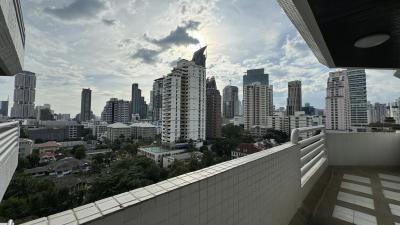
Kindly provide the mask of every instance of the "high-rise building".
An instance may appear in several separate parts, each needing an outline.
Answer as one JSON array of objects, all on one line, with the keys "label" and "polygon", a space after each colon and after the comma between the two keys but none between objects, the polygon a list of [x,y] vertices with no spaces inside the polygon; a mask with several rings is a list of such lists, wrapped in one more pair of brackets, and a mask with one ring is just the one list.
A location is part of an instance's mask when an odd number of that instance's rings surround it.
[{"label": "high-rise building", "polygon": [[310,103],[305,103],[305,106],[301,108],[303,109],[300,111],[304,111],[305,114],[311,116],[312,116],[316,115],[316,111],[315,107],[310,105]]},{"label": "high-rise building", "polygon": [[147,117],[147,105],[142,94],[141,89],[138,88],[138,84],[137,83],[133,83],[132,85],[131,100],[131,113],[129,114],[137,114],[139,115],[141,119],[143,119]]},{"label": "high-rise building", "polygon": [[85,121],[89,121],[91,118],[91,90],[89,89],[82,89],[81,98],[81,106],[80,121],[84,122]]},{"label": "high-rise building", "polygon": [[165,78],[159,78],[155,80],[154,79],[152,94],[151,93],[152,99],[152,120],[155,121],[161,121],[162,117],[162,103],[163,83],[163,79]]},{"label": "high-rise building", "polygon": [[368,122],[367,111],[367,97],[366,78],[366,74],[364,69],[353,69],[351,70],[346,70],[347,75],[348,79],[349,88],[350,110],[351,119],[350,120],[352,127],[362,127],[367,126]]},{"label": "high-rise building", "polygon": [[389,103],[387,107],[387,116],[389,117],[393,117],[395,120],[396,124],[400,124],[400,97],[393,102]]},{"label": "high-rise building", "polygon": [[8,100],[6,101],[0,101],[0,116],[7,117],[8,115],[8,105],[9,101]]},{"label": "high-rise building", "polygon": [[119,100],[116,98],[111,98],[106,104],[101,115],[101,119],[106,122],[110,124],[118,122],[123,123],[127,123],[130,121],[129,118],[129,111],[130,105],[129,101]]},{"label": "high-rise building", "polygon": [[54,112],[51,108],[50,104],[45,104],[42,106],[36,106],[35,109],[35,116],[37,121],[44,120],[42,121],[49,120],[54,120]]},{"label": "high-rise building", "polygon": [[177,66],[173,69],[172,73],[166,76],[163,81],[162,108],[162,140],[163,144],[171,146],[178,141],[201,140],[205,140],[206,128],[206,76],[205,61],[206,57],[204,53],[206,47],[204,47],[194,53],[192,60],[193,61],[183,60],[178,61]]},{"label": "high-rise building", "polygon": [[302,94],[301,81],[297,80],[295,81],[290,81],[288,84],[288,94],[287,103],[286,112],[288,116],[294,115],[296,111],[301,111],[302,105]]},{"label": "high-rise building", "polygon": [[21,6],[20,0],[4,0],[0,2],[0,47],[0,76],[12,76],[18,73],[22,72],[23,65],[24,61],[25,39],[25,30]]},{"label": "high-rise building", "polygon": [[273,99],[273,89],[272,85],[266,85],[259,82],[255,82],[244,86],[243,98],[244,112],[244,128],[247,130],[254,126],[266,126],[267,122],[267,116],[272,116],[274,112]]},{"label": "high-rise building", "polygon": [[16,118],[33,118],[34,116],[35,89],[36,87],[36,77],[35,73],[30,72],[26,71],[22,71],[24,72],[15,75],[15,81],[14,100],[14,104],[11,111],[11,117]]},{"label": "high-rise building", "polygon": [[387,105],[386,104],[376,103],[373,105],[369,103],[367,103],[367,110],[368,124],[373,123],[383,123],[385,119],[388,115],[387,109]]},{"label": "high-rise building", "polygon": [[326,129],[331,130],[350,130],[350,109],[349,88],[348,79],[346,71],[338,71],[336,72],[331,72],[328,79],[327,83],[326,102]]},{"label": "high-rise building", "polygon": [[229,119],[234,118],[235,115],[239,115],[240,111],[239,113],[240,106],[239,103],[239,96],[238,98],[239,91],[238,87],[229,85],[223,89],[223,114],[224,118],[228,118]]},{"label": "high-rise building", "polygon": [[216,84],[214,76],[206,80],[206,135],[207,139],[213,139],[221,137],[221,96]]},{"label": "high-rise building", "polygon": [[264,73],[264,69],[263,68],[261,69],[255,69],[247,70],[246,75],[243,76],[243,86],[251,84],[255,82],[258,82],[263,85],[269,85],[269,75]]}]

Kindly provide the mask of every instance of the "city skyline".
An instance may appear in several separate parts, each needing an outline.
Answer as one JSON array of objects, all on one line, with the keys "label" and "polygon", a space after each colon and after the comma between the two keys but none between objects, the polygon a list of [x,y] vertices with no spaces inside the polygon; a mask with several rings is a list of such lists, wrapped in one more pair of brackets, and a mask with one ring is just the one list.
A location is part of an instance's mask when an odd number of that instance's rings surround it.
[{"label": "city skyline", "polygon": [[[135,1],[121,1],[117,4],[94,0],[92,6],[82,7],[74,12],[75,1],[37,1],[27,0],[22,2],[27,34],[27,43],[24,69],[37,73],[37,92],[35,105],[51,104],[57,113],[69,113],[75,116],[79,111],[81,88],[91,88],[93,92],[92,106],[94,114],[99,116],[106,101],[111,98],[130,100],[130,83],[139,83],[146,101],[150,103],[150,92],[153,80],[169,73],[177,58],[189,58],[193,51],[204,45],[208,45],[208,58],[207,71],[208,77],[215,76],[219,91],[229,84],[230,79],[234,86],[242,87],[242,76],[247,69],[264,68],[266,73],[270,74],[271,83],[274,87],[274,102],[277,108],[286,105],[287,91],[287,82],[291,80],[301,80],[303,85],[303,102],[309,102],[317,108],[324,108],[325,83],[329,70],[318,63],[305,43],[287,18],[281,16],[282,12],[276,2],[212,1],[208,4],[202,3],[187,3],[180,1],[174,3]],[[367,70],[368,101],[385,103],[391,101],[398,95],[396,89],[400,81],[392,76],[393,71]],[[5,100],[9,94],[12,100],[14,77],[0,77],[0,99]],[[147,27],[140,25],[140,21],[131,23],[137,17],[150,21]],[[153,7],[167,9],[160,15],[155,15]],[[235,18],[236,14],[247,14],[239,22]],[[232,36],[229,42],[224,40],[225,35]],[[173,39],[171,34],[178,34],[179,39]],[[239,89],[239,95],[242,100],[243,89]],[[268,14],[269,18],[261,19],[263,14]],[[68,92],[58,91],[68,87]],[[383,89],[382,81],[388,84]],[[250,23],[254,28],[248,29]],[[265,32],[269,35],[258,35]],[[160,22],[163,26],[156,27]],[[243,34],[246,29],[245,36],[236,34]]]}]

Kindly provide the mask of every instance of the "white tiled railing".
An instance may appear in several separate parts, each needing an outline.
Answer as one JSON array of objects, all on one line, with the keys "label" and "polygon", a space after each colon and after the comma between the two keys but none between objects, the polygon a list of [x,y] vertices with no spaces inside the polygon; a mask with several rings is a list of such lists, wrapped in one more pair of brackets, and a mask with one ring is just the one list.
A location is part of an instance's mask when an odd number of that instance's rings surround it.
[{"label": "white tiled railing", "polygon": [[[152,185],[130,191],[63,212],[26,223],[25,225],[40,225],[91,224],[95,225],[106,224],[120,225],[135,224],[151,225],[162,224],[216,224],[268,224],[273,225],[288,224],[294,215],[308,191],[308,187],[322,172],[324,167],[318,166],[324,156],[320,157],[322,150],[316,143],[323,143],[324,134],[300,141],[296,139],[296,134],[324,129],[320,127],[308,129],[299,129],[295,132],[291,142],[247,156],[222,163],[160,182]],[[309,180],[302,181],[305,176],[310,176]],[[315,171],[312,175],[310,171]]]},{"label": "white tiled railing", "polygon": [[[312,127],[299,128],[292,130],[291,137],[291,142],[299,146],[300,150],[301,180],[301,185],[303,198],[307,195],[316,181],[323,172],[328,165],[328,159],[326,151],[325,128],[324,126],[316,126]],[[311,137],[302,140],[298,137],[305,133]]]},{"label": "white tiled railing", "polygon": [[18,160],[18,156],[19,146],[18,142],[19,134],[19,122],[7,122],[5,123],[0,123],[0,202],[3,197],[5,192],[17,166]]}]

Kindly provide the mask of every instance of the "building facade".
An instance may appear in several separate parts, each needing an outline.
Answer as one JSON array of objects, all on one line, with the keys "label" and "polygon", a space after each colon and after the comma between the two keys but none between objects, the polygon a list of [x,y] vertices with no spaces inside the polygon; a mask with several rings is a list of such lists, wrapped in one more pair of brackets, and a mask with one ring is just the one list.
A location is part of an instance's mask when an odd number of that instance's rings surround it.
[{"label": "building facade", "polygon": [[131,110],[130,117],[132,114],[136,114],[139,115],[141,119],[143,119],[147,118],[147,105],[142,94],[142,93],[141,89],[138,88],[138,84],[137,83],[133,83],[135,84],[132,84],[131,98]]},{"label": "building facade", "polygon": [[338,71],[329,73],[329,77],[327,82],[326,101],[326,129],[331,130],[349,130],[351,122],[350,119],[350,107],[349,88],[348,79],[346,71]]},{"label": "building facade", "polygon": [[388,106],[387,111],[388,109],[387,115],[394,118],[396,122],[396,124],[400,124],[400,97],[393,102],[389,103]]},{"label": "building facade", "polygon": [[244,128],[247,130],[254,126],[258,125],[265,126],[267,123],[267,116],[272,116],[274,111],[273,106],[273,89],[272,85],[268,86],[260,83],[259,81],[254,83],[250,84],[244,86],[243,102],[244,108]]},{"label": "building facade", "polygon": [[216,84],[214,76],[206,80],[206,138],[209,139],[213,139],[221,137],[222,118],[221,117],[221,96]]},{"label": "building facade", "polygon": [[34,109],[35,97],[36,79],[36,74],[31,72],[25,71],[24,71],[16,75],[15,76],[14,102],[11,112],[11,117],[24,119],[27,118],[34,118]]},{"label": "building facade", "polygon": [[243,77],[243,86],[245,86],[253,83],[258,82],[263,85],[269,85],[269,74],[265,74],[264,71],[263,67],[262,69],[255,69],[247,70],[246,74]]},{"label": "building facade", "polygon": [[386,117],[390,115],[389,114],[387,110],[387,106],[386,104],[376,103],[374,105],[370,104],[367,104],[367,110],[368,124],[375,123],[384,123]]},{"label": "building facade", "polygon": [[368,122],[367,109],[367,97],[366,78],[366,74],[364,69],[354,69],[350,70],[346,70],[347,75],[348,79],[349,88],[350,110],[350,121],[352,127],[363,127],[367,126]]},{"label": "building facade", "polygon": [[301,111],[302,105],[302,90],[301,81],[297,80],[295,81],[290,81],[288,84],[288,95],[287,102],[286,113],[288,116],[295,115],[293,114],[297,111]]},{"label": "building facade", "polygon": [[0,116],[7,117],[8,117],[8,107],[9,101],[0,101]]},{"label": "building facade", "polygon": [[21,6],[20,0],[4,0],[0,2],[0,47],[0,76],[12,76],[18,73],[22,72],[24,61],[25,39],[25,30]]},{"label": "building facade", "polygon": [[91,119],[91,95],[92,91],[89,89],[82,89],[81,98],[81,106],[80,121],[87,121]]},{"label": "building facade", "polygon": [[223,89],[223,114],[224,118],[231,119],[235,117],[233,116],[239,115],[240,111],[240,107],[239,96],[238,98],[239,91],[238,87],[229,85]]},{"label": "building facade", "polygon": [[118,122],[123,123],[127,123],[131,120],[129,120],[130,105],[129,101],[119,100],[116,98],[111,98],[106,104],[101,115],[101,119],[106,122],[110,124]]},{"label": "building facade", "polygon": [[162,132],[162,140],[163,144],[171,146],[178,141],[183,142],[191,140],[205,140],[206,128],[206,76],[204,48],[202,48],[194,53],[192,61],[184,60],[178,61],[177,66],[173,69],[172,73],[165,77],[163,83],[163,95]]},{"label": "building facade", "polygon": [[152,103],[152,120],[155,121],[161,121],[162,119],[162,103],[163,83],[163,79],[165,78],[160,78],[155,80],[154,79],[153,87],[151,95]]}]

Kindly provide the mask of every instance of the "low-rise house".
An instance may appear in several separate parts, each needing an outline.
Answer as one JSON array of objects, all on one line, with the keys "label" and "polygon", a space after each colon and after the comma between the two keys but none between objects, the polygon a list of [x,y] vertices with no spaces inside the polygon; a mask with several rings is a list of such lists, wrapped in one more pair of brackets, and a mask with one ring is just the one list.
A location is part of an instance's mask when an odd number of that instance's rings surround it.
[{"label": "low-rise house", "polygon": [[40,157],[39,163],[41,164],[44,163],[48,163],[54,161],[56,161],[56,156],[54,152],[45,152],[41,154]]},{"label": "low-rise house", "polygon": [[134,123],[130,125],[131,129],[131,134],[132,138],[137,139],[143,138],[144,139],[152,139],[156,136],[157,132],[157,128],[156,126],[149,123],[146,123],[143,122],[139,123]]},{"label": "low-rise house", "polygon": [[168,168],[171,164],[177,160],[178,161],[183,161],[184,163],[188,163],[192,158],[193,157],[197,159],[200,162],[203,156],[203,153],[196,151],[194,152],[187,152],[179,154],[163,157],[163,166],[164,168]]},{"label": "low-rise house", "polygon": [[231,151],[231,155],[232,159],[238,158],[241,157],[258,152],[264,149],[264,145],[261,143],[241,143],[236,149]]},{"label": "low-rise house", "polygon": [[25,158],[32,154],[32,152],[34,144],[33,140],[29,139],[21,138],[19,138],[19,157],[21,158]]},{"label": "low-rise house", "polygon": [[163,156],[164,157],[171,156],[173,155],[180,154],[186,151],[185,149],[171,150],[157,146],[154,146],[150,147],[142,147],[138,149],[138,153],[139,155],[143,155],[153,160],[160,165],[162,165]]},{"label": "low-rise house", "polygon": [[131,134],[131,129],[128,125],[121,123],[113,123],[115,124],[108,125],[106,135],[107,133],[107,138],[112,142],[113,142],[118,139],[123,138],[130,138]]},{"label": "low-rise house", "polygon": [[29,169],[25,170],[25,173],[29,174],[33,176],[55,176],[60,177],[75,173],[84,172],[88,171],[90,167],[88,162],[84,160],[79,160],[75,158],[71,157],[67,157],[58,161],[52,162],[46,166]]},{"label": "low-rise house", "polygon": [[39,154],[41,155],[46,152],[50,152],[55,153],[61,146],[61,144],[56,142],[57,141],[51,141],[47,142],[38,144],[35,144],[33,148],[39,150]]}]

